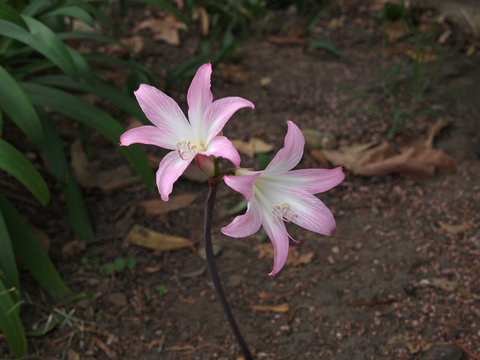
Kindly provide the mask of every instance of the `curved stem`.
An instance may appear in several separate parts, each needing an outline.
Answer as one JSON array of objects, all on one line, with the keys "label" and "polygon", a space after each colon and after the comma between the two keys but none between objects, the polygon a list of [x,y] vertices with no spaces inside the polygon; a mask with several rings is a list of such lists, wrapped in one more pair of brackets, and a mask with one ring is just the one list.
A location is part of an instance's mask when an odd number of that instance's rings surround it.
[{"label": "curved stem", "polygon": [[246,360],[251,360],[253,358],[239,330],[232,313],[227,299],[224,292],[217,270],[214,259],[211,237],[211,225],[216,193],[217,183],[211,181],[205,210],[204,235],[206,257],[207,263],[218,298],[222,306],[225,315],[236,338],[242,350]]}]

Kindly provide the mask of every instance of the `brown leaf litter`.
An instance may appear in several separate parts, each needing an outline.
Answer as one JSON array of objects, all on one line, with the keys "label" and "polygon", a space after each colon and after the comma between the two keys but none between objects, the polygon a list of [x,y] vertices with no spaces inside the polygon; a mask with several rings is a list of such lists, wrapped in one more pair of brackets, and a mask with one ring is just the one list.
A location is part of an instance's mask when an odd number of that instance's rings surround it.
[{"label": "brown leaf litter", "polygon": [[[456,166],[454,161],[445,151],[433,148],[433,142],[434,138],[439,132],[443,128],[448,125],[445,120],[441,119],[429,129],[426,139],[422,139],[414,140],[408,143],[395,146],[385,140],[363,144],[344,147],[337,150],[323,150],[322,153],[326,159],[335,165],[341,165],[350,170],[356,175],[365,176],[383,176],[394,173],[419,179],[432,177],[436,173],[456,173]],[[311,153],[314,158],[316,153]]]}]

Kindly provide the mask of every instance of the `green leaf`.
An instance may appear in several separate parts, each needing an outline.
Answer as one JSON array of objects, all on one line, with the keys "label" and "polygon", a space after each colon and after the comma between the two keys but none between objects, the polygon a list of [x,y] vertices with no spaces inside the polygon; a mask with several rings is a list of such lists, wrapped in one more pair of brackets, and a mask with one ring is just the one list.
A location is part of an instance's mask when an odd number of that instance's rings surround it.
[{"label": "green leaf", "polygon": [[129,52],[133,55],[138,56],[138,55],[133,49],[122,42],[112,37],[95,33],[79,32],[67,32],[58,34],[59,38],[63,40],[80,39],[100,41],[102,42],[114,44],[119,46],[123,48]]},{"label": "green leaf", "polygon": [[82,21],[86,24],[93,28],[94,26],[94,22],[92,16],[88,12],[83,9],[76,6],[68,5],[63,5],[41,16],[41,20],[47,19],[58,15],[62,15],[69,16],[73,18],[76,18]]},{"label": "green leaf", "polygon": [[266,168],[272,159],[271,156],[268,155],[262,152],[258,152],[255,154],[260,163],[262,167],[262,168]]},{"label": "green leaf", "polygon": [[4,140],[0,138],[0,168],[9,173],[22,183],[43,205],[47,204],[50,198],[50,193],[45,182],[40,174],[27,158],[14,147]]},{"label": "green leaf", "polygon": [[116,272],[120,272],[125,269],[126,264],[125,259],[121,258],[116,258],[113,263],[113,268]]},{"label": "green leaf", "polygon": [[46,326],[39,326],[37,329],[28,331],[26,333],[27,336],[32,337],[42,336],[48,333],[54,329],[59,325],[59,322],[55,320],[51,321],[47,321],[45,325]]},{"label": "green leaf", "polygon": [[10,236],[3,216],[1,212],[0,213],[0,278],[4,277],[3,278],[5,285],[9,288],[13,287],[19,290],[19,278],[14,254]]},{"label": "green leaf", "polygon": [[330,42],[325,40],[312,40],[306,45],[311,48],[324,50],[333,54],[339,57],[341,56],[341,51]]},{"label": "green leaf", "polygon": [[308,18],[304,26],[305,31],[309,31],[317,24],[318,20],[323,12],[324,12],[328,4],[328,2],[324,2],[326,3],[321,4]]},{"label": "green leaf", "polygon": [[248,205],[248,200],[244,199],[243,199],[233,208],[229,210],[228,210],[227,214],[229,215],[233,215],[238,214],[246,210]]},{"label": "green leaf", "polygon": [[15,39],[29,46],[42,54],[53,62],[62,70],[73,78],[78,78],[79,76],[77,69],[73,60],[66,46],[52,30],[37,20],[25,15],[21,16],[28,26],[30,31],[28,31],[17,25],[0,19],[0,35]]},{"label": "green leaf", "polygon": [[0,86],[0,107],[25,134],[35,142],[40,141],[43,137],[42,127],[39,119],[30,101],[18,84],[16,80],[0,65],[0,82],[3,86]]},{"label": "green leaf", "polygon": [[135,99],[133,95],[128,95],[114,87],[97,80],[91,84],[79,83],[66,76],[57,75],[38,77],[32,80],[36,83],[61,87],[71,90],[89,92],[101,96],[115,105],[119,108],[125,111],[144,123],[147,124],[149,122]]},{"label": "green leaf", "polygon": [[136,264],[136,259],[134,257],[130,256],[129,256],[125,258],[125,265],[130,269],[131,269],[135,268]]},{"label": "green leaf", "polygon": [[45,135],[44,141],[38,145],[41,149],[52,172],[56,178],[60,185],[65,198],[70,221],[75,236],[79,238],[92,238],[94,233],[81,192],[79,187],[68,164],[59,138],[51,121],[43,111],[39,112]]},{"label": "green leaf", "polygon": [[17,304],[14,303],[7,287],[0,277],[0,329],[5,335],[13,355],[17,358],[23,357],[27,351],[27,342],[24,329],[20,319],[18,308]]},{"label": "green leaf", "polygon": [[0,19],[2,19],[13,23],[20,27],[24,28],[24,29],[28,30],[28,27],[18,12],[13,8],[3,1],[0,1]]},{"label": "green leaf", "polygon": [[[115,119],[100,109],[81,99],[60,90],[41,85],[30,83],[21,83],[20,85],[35,105],[42,106],[61,113],[91,127],[102,134],[113,143],[117,145],[121,134],[125,132],[125,128]],[[132,165],[148,187],[153,189],[155,187],[153,175],[148,163],[147,158],[138,146],[132,146],[119,148],[122,153]]]},{"label": "green leaf", "polygon": [[3,215],[11,238],[14,251],[36,279],[47,292],[54,297],[60,298],[66,295],[70,294],[70,290],[63,281],[49,258],[25,223],[21,216],[14,207],[4,196],[0,194],[0,211]]},{"label": "green leaf", "polygon": [[43,10],[48,8],[52,4],[52,0],[31,0],[33,1],[28,1],[28,5],[23,9],[22,13],[25,15],[31,16],[35,16],[41,13]]},{"label": "green leaf", "polygon": [[68,3],[77,6],[86,10],[102,23],[103,25],[114,33],[114,35],[117,35],[117,29],[112,22],[109,16],[105,15],[102,11],[99,10],[100,7],[94,3],[92,3],[96,5],[93,5],[88,2],[84,0],[73,0]]}]

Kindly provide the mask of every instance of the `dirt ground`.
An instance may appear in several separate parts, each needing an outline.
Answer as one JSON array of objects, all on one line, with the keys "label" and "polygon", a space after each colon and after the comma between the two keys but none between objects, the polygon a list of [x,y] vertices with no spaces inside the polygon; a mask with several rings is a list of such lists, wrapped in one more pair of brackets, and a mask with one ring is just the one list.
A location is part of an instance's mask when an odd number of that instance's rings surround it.
[{"label": "dirt ground", "polygon": [[[439,360],[480,359],[480,220],[479,103],[480,61],[479,41],[462,27],[450,24],[460,38],[459,50],[451,39],[444,44],[441,65],[428,87],[427,96],[449,125],[437,136],[434,147],[443,150],[455,160],[457,174],[437,174],[430,179],[418,180],[394,174],[380,177],[359,177],[347,170],[345,182],[320,197],[336,216],[337,228],[330,238],[293,227],[290,232],[300,243],[291,245],[290,261],[275,278],[267,276],[273,265],[269,242],[263,243],[259,234],[243,239],[226,238],[219,230],[234,218],[228,213],[242,198],[221,184],[215,208],[213,238],[220,251],[215,259],[240,329],[257,359],[412,359]],[[136,205],[141,201],[160,198],[158,193],[146,190],[140,181],[114,192],[85,188],[84,192],[97,237],[85,242],[86,249],[69,254],[61,253],[62,246],[74,240],[58,189],[53,190],[53,200],[46,210],[31,204],[20,204],[30,223],[46,232],[50,240],[50,255],[70,288],[76,293],[85,292],[89,296],[71,304],[55,303],[40,291],[28,274],[24,274],[24,289],[31,298],[31,304],[22,307],[27,328],[42,326],[49,317],[63,319],[61,324],[44,336],[30,338],[30,359],[241,359],[241,353],[225,320],[201,255],[203,211],[208,185],[183,178],[174,185],[173,198],[186,194],[198,195],[179,208],[156,216]],[[309,35],[330,41],[343,52],[341,57],[299,45],[274,43],[269,36],[285,37],[304,20],[290,10],[279,15],[288,27],[247,38],[235,59],[249,79],[234,84],[215,66],[211,89],[215,98],[235,95],[250,99],[256,106],[255,111],[243,110],[234,115],[223,131],[226,136],[247,141],[255,136],[274,146],[273,155],[282,145],[288,119],[303,129],[316,129],[333,135],[341,145],[379,140],[390,127],[392,120],[369,111],[362,100],[351,95],[346,88],[368,93],[378,92],[384,68],[390,67],[406,54],[393,51],[383,58],[378,52],[385,48],[399,48],[411,44],[407,41],[383,44],[383,25],[369,8],[332,7]],[[191,240],[195,246],[167,252],[154,251],[140,246],[124,245],[124,238],[134,225]],[[147,62],[161,84],[164,65],[178,63],[191,55],[193,39],[183,39],[179,48],[153,41],[145,31]],[[99,137],[94,137],[92,151],[104,170],[123,162],[121,154]],[[426,116],[410,123],[398,136],[422,138],[439,116]],[[136,259],[134,268],[102,276],[100,266],[129,256]],[[300,168],[323,167],[307,146]],[[173,89],[168,93],[185,108],[186,100],[184,89]],[[64,128],[66,142],[78,138],[79,130]],[[243,166],[261,167],[257,160],[242,154]],[[328,23],[344,15],[343,25],[335,28]],[[433,10],[421,10],[427,20],[439,15]],[[143,147],[152,156],[162,156],[162,150]],[[0,340],[0,355],[8,356],[5,340]],[[476,41],[477,49],[467,57],[466,48]],[[409,79],[400,78],[400,90]]]}]

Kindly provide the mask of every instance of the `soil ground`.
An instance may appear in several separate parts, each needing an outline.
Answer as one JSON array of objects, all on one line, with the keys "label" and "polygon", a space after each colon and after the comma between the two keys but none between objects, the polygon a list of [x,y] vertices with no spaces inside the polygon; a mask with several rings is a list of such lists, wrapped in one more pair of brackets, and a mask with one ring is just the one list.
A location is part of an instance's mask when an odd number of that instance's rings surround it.
[{"label": "soil ground", "polygon": [[[330,238],[296,228],[289,229],[300,244],[291,243],[291,260],[275,278],[268,277],[273,261],[259,234],[241,240],[223,236],[219,229],[234,218],[228,213],[242,198],[222,184],[219,189],[214,217],[213,238],[221,250],[215,259],[240,328],[257,359],[480,359],[480,205],[479,118],[480,50],[467,57],[464,50],[476,39],[451,23],[460,40],[460,51],[454,51],[455,44],[445,44],[440,68],[427,88],[427,97],[451,125],[436,138],[435,147],[446,151],[456,162],[457,174],[438,174],[422,181],[393,175],[369,178],[355,176],[346,169],[346,181],[319,197],[334,212],[338,227]],[[67,257],[59,249],[74,239],[58,192],[46,211],[31,204],[21,204],[31,223],[49,235],[51,257],[73,292],[85,292],[90,296],[73,304],[52,304],[25,273],[25,289],[36,304],[22,307],[27,326],[64,312],[64,323],[43,337],[31,338],[29,359],[241,359],[241,353],[227,325],[199,251],[202,247],[202,217],[208,184],[182,179],[175,184],[173,195],[198,194],[197,198],[181,209],[154,216],[136,206],[141,200],[158,199],[158,193],[149,191],[139,182],[118,191],[83,190],[97,235],[86,243],[86,249]],[[352,88],[367,94],[378,93],[384,68],[392,67],[404,54],[377,55],[380,49],[405,47],[409,40],[383,45],[383,27],[368,7],[333,8],[312,31],[312,36],[328,40],[343,51],[341,57],[298,45],[273,43],[268,36],[289,36],[288,30],[302,24],[302,18],[288,10],[279,15],[287,25],[283,32],[247,38],[235,60],[249,76],[247,81],[234,85],[215,67],[211,88],[215,98],[234,95],[247,98],[256,105],[255,111],[241,110],[228,123],[223,133],[231,138],[247,140],[254,135],[275,146],[275,152],[282,147],[288,119],[303,129],[315,129],[334,135],[340,144],[364,143],[381,138],[391,126],[391,119],[368,111],[364,102],[345,91]],[[167,252],[156,252],[142,247],[124,245],[123,240],[134,224],[192,240],[194,247]],[[142,33],[150,43],[144,55],[160,84],[164,65],[180,62],[192,54],[191,39],[184,39],[178,48],[154,42]],[[120,153],[100,139],[93,140],[94,156],[107,169],[123,161]],[[438,117],[428,115],[410,123],[398,135],[422,138]],[[111,275],[100,275],[100,265],[130,256],[136,259],[136,267]],[[307,148],[299,168],[322,167]],[[173,89],[168,93],[185,108],[185,92]],[[401,89],[408,85],[408,78],[400,78],[399,102],[408,103]],[[260,167],[259,162],[242,154],[243,166]],[[344,25],[331,30],[330,19],[344,17]],[[66,140],[78,137],[78,130],[65,129]],[[5,340],[0,340],[0,355],[7,356]],[[150,155],[160,156],[161,150],[144,147]],[[270,311],[254,310],[256,305],[273,306]],[[427,19],[437,16],[434,10],[422,12]]]}]

